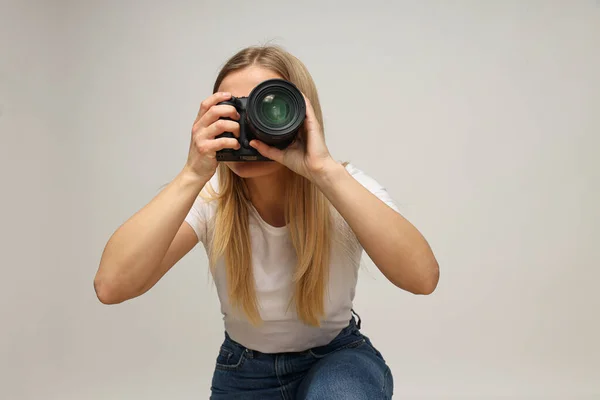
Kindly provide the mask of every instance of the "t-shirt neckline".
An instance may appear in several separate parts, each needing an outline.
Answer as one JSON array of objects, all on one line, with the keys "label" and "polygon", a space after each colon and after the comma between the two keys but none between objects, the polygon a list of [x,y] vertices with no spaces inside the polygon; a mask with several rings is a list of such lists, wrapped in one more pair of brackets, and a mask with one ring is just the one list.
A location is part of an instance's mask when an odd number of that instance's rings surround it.
[{"label": "t-shirt neckline", "polygon": [[287,225],[280,227],[276,227],[266,222],[260,215],[258,211],[250,201],[249,206],[254,216],[257,221],[265,230],[274,235],[285,235],[288,231],[288,227]]}]

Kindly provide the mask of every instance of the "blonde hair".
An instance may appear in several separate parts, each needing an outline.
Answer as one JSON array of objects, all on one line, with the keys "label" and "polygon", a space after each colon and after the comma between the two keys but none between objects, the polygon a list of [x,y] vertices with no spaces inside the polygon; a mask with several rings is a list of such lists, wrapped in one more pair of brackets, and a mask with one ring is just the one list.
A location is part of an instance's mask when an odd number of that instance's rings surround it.
[{"label": "blonde hair", "polygon": [[[302,176],[288,170],[290,177],[286,180],[285,219],[297,258],[297,263],[293,277],[294,291],[290,301],[294,301],[299,318],[309,325],[320,326],[320,318],[324,316],[324,297],[328,279],[332,219],[330,203],[315,185]],[[253,274],[249,228],[249,215],[250,203],[248,190],[244,180],[232,172],[225,164],[221,163],[217,170],[219,186],[218,194],[209,184],[207,189],[211,199],[217,201],[211,252],[209,256],[211,268],[215,267],[218,259],[224,255],[229,299],[234,308],[243,311],[251,322],[256,325],[262,322],[258,307]],[[229,73],[253,66],[259,66],[270,70],[296,85],[311,102],[318,122],[323,126],[322,113],[315,84],[305,65],[296,57],[278,46],[252,46],[239,51],[225,63],[215,81],[213,92],[217,92],[223,80]]]}]

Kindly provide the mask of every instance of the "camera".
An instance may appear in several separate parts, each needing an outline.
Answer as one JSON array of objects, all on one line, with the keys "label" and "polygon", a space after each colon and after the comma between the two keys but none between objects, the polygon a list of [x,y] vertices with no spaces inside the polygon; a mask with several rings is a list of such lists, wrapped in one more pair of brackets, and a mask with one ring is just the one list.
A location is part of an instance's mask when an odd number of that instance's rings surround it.
[{"label": "camera", "polygon": [[[271,161],[249,145],[250,140],[256,139],[276,148],[283,149],[293,143],[297,136],[300,128],[304,122],[306,114],[306,104],[303,96],[299,89],[289,81],[281,79],[269,79],[258,84],[247,97],[232,97],[228,100],[218,104],[233,105],[239,114],[240,135],[237,139],[240,143],[239,150],[229,149],[218,150],[216,156],[218,161]],[[215,138],[227,137],[236,138],[231,132],[225,132]]]}]

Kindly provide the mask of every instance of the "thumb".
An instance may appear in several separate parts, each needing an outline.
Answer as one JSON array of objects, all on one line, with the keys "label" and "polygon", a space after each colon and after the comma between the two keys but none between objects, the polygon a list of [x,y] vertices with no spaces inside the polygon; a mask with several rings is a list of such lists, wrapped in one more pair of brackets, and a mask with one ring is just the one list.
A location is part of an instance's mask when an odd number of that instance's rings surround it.
[{"label": "thumb", "polygon": [[252,140],[249,144],[254,148],[262,155],[276,162],[283,163],[284,154],[282,150],[269,146],[262,142],[258,140]]}]

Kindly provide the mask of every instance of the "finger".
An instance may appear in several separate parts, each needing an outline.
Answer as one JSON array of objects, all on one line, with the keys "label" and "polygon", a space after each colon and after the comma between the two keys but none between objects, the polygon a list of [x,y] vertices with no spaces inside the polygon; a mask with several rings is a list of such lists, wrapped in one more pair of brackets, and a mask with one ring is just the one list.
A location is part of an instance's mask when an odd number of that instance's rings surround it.
[{"label": "finger", "polygon": [[231,138],[220,138],[212,140],[200,140],[196,142],[196,149],[199,154],[207,156],[214,158],[216,152],[227,148],[237,150],[240,146],[239,142],[235,139]]},{"label": "finger", "polygon": [[319,124],[315,114],[314,109],[309,99],[303,94],[304,100],[305,98],[306,108],[306,117],[305,121],[306,129],[309,130],[318,130]]},{"label": "finger", "polygon": [[220,118],[229,118],[235,120],[239,120],[240,116],[235,107],[231,105],[220,104],[222,105],[215,105],[210,108],[198,121],[198,125],[201,127],[207,127],[212,124]]},{"label": "finger", "polygon": [[249,144],[258,151],[261,155],[279,163],[283,163],[284,153],[283,151],[274,147],[269,146],[262,142],[258,140],[252,140]]},{"label": "finger", "polygon": [[210,149],[215,152],[220,150],[227,149],[232,149],[237,150],[240,148],[240,144],[238,140],[231,138],[219,138],[210,141]]},{"label": "finger", "polygon": [[196,120],[200,119],[212,106],[222,101],[227,100],[231,98],[231,93],[227,92],[216,92],[204,100],[202,102],[200,106],[198,114]]},{"label": "finger", "polygon": [[204,130],[203,137],[210,139],[214,138],[219,135],[226,132],[231,132],[235,137],[239,138],[239,131],[240,127],[238,122],[234,121],[220,119],[216,121]]}]

